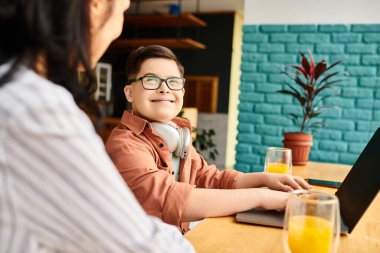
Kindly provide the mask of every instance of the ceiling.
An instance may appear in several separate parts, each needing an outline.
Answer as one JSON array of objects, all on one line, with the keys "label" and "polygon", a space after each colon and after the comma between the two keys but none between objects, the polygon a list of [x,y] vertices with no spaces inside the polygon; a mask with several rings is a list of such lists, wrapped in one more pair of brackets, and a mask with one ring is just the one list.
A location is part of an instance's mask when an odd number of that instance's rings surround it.
[{"label": "ceiling", "polygon": [[169,7],[172,4],[178,4],[180,1],[182,5],[182,12],[197,12],[197,2],[199,1],[199,12],[224,11],[236,11],[243,15],[244,0],[182,0],[183,1],[175,0],[140,0],[139,8],[137,11],[136,4],[136,0],[131,0],[131,6],[127,13],[157,13],[168,13]]}]

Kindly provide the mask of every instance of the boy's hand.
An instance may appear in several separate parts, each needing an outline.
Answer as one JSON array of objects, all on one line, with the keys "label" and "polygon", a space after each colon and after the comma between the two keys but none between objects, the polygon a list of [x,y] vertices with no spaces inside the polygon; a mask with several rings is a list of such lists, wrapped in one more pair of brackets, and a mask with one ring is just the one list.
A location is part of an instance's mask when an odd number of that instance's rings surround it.
[{"label": "boy's hand", "polygon": [[307,190],[311,189],[311,187],[303,178],[296,176],[288,175],[284,174],[270,173],[266,173],[264,183],[269,189],[288,192],[299,189],[307,189]]},{"label": "boy's hand", "polygon": [[285,209],[289,197],[289,193],[284,192],[280,191],[275,191],[263,188],[261,188],[260,191],[260,203],[258,207],[261,208],[268,210],[281,210]]}]

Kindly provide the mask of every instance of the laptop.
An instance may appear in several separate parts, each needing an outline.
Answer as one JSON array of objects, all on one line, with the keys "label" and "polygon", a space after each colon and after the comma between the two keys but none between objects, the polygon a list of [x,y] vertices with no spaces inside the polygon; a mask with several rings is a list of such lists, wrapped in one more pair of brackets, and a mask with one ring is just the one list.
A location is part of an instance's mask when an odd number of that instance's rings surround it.
[{"label": "laptop", "polygon": [[[351,233],[369,206],[380,190],[380,127],[372,137],[364,149],[348,174],[340,186],[335,194],[339,198],[341,221],[341,234],[347,234]],[[235,216],[238,222],[242,222],[275,227],[283,227],[284,212],[252,209],[248,211],[239,213]]]}]

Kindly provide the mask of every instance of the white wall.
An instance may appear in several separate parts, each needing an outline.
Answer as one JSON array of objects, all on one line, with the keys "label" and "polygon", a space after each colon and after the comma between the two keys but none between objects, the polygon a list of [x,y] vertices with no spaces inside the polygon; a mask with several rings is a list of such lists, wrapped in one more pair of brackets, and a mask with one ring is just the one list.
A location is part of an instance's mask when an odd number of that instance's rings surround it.
[{"label": "white wall", "polygon": [[371,24],[376,23],[380,23],[380,0],[245,0],[244,7],[244,24],[350,24],[367,23]]}]

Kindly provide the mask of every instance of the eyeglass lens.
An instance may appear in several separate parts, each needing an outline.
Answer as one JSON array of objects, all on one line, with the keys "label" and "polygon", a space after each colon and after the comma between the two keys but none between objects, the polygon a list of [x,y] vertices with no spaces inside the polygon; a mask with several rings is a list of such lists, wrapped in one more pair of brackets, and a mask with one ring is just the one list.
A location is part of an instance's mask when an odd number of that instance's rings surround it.
[{"label": "eyeglass lens", "polygon": [[180,90],[183,88],[184,84],[184,79],[176,77],[171,77],[166,79],[162,79],[154,76],[146,76],[141,78],[142,83],[144,88],[147,89],[158,89],[160,86],[162,82],[166,82],[167,86],[172,90]]}]

